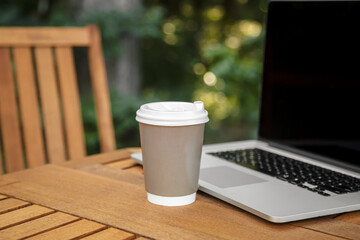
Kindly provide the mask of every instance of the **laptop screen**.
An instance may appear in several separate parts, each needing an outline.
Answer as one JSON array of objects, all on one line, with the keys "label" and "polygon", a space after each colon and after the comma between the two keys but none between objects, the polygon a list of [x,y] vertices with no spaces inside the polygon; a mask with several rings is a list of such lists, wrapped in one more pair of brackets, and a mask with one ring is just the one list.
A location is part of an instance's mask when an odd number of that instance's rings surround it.
[{"label": "laptop screen", "polygon": [[262,91],[259,132],[259,139],[265,140],[298,150],[335,160],[339,162],[345,162],[359,166],[360,162],[360,35],[359,27],[360,23],[360,1],[273,1],[269,3],[267,24]]}]

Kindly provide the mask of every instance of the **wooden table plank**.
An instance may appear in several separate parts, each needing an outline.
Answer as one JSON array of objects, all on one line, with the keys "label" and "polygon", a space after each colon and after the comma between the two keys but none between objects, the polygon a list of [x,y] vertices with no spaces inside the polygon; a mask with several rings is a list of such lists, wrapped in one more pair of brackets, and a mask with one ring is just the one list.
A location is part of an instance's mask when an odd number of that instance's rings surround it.
[{"label": "wooden table plank", "polygon": [[[134,160],[130,158],[126,158],[119,161],[112,162],[108,163],[105,163],[104,165],[115,168],[124,169],[125,169],[130,172],[144,174],[142,166],[134,161]],[[131,153],[133,152],[137,152],[141,151],[137,148],[133,148],[135,149],[129,149],[127,150]]]},{"label": "wooden table plank", "polygon": [[330,217],[325,217],[321,218],[313,219],[308,220],[300,221],[292,223],[291,224],[313,230],[338,236],[348,239],[360,239],[360,225],[355,224],[334,219]]},{"label": "wooden table plank", "polygon": [[187,206],[179,207],[165,207],[152,204],[146,200],[146,194],[143,183],[115,180],[53,165],[49,165],[12,174],[8,177],[19,182],[13,184],[0,187],[0,192],[69,213],[119,228],[144,236],[159,239],[207,239],[212,238],[235,239],[256,239],[260,236],[265,239],[343,239],[338,237],[307,229],[287,224],[273,224],[235,208],[227,208],[207,202],[199,201]]},{"label": "wooden table plank", "polygon": [[141,152],[141,148],[139,147],[130,147],[125,149],[130,153],[134,153]]},{"label": "wooden table plank", "polygon": [[144,176],[141,174],[136,173],[138,174],[131,173],[127,171],[119,171],[119,169],[114,168],[107,165],[100,165],[96,164],[98,165],[92,165],[80,168],[79,169],[79,170],[87,172],[93,174],[109,178],[115,180],[122,181],[126,181],[139,185],[143,185],[144,183]]},{"label": "wooden table plank", "polygon": [[5,178],[1,177],[1,174],[0,176],[0,186],[10,185],[14,183],[16,182],[10,178]]},{"label": "wooden table plank", "polygon": [[49,214],[54,212],[54,210],[40,206],[36,205],[32,205],[27,207],[26,207],[3,214],[0,215],[0,230],[7,227],[27,221],[36,218]]},{"label": "wooden table plank", "polygon": [[56,240],[71,239],[78,238],[89,235],[93,233],[101,230],[106,228],[106,226],[95,222],[83,219],[80,220],[66,225],[44,233],[28,238],[30,240],[49,240],[47,239]]},{"label": "wooden table plank", "polygon": [[135,239],[136,236],[134,234],[123,231],[118,229],[113,228],[109,228],[102,231],[96,233],[84,238],[81,239],[84,240],[130,240]]},{"label": "wooden table plank", "polygon": [[12,198],[6,198],[8,199],[1,200],[0,209],[0,214],[17,209],[25,206],[30,205],[30,203],[16,199]]},{"label": "wooden table plank", "polygon": [[8,198],[7,196],[3,195],[0,194],[0,200],[2,200]]},{"label": "wooden table plank", "polygon": [[136,166],[137,165],[139,165],[136,162],[131,159],[124,159],[126,160],[118,161],[106,164],[108,166],[116,168],[124,169]]},{"label": "wooden table plank", "polygon": [[339,220],[360,225],[360,211],[356,211],[358,212],[354,212],[343,214],[337,217],[336,219]]},{"label": "wooden table plank", "polygon": [[2,239],[12,240],[13,239],[19,239],[32,236],[39,233],[55,228],[74,221],[78,219],[78,217],[63,213],[59,212],[55,212],[57,213],[52,214],[27,222],[5,229],[0,231],[0,235]]},{"label": "wooden table plank", "polygon": [[144,174],[144,172],[142,166],[138,165],[135,166],[127,169],[125,169],[129,172]]},{"label": "wooden table plank", "polygon": [[103,164],[108,163],[115,162],[120,160],[129,159],[129,151],[126,149],[123,149],[115,151],[96,154],[79,159],[74,159],[74,160],[57,163],[55,164],[57,165],[66,167],[71,168],[80,168],[86,166],[88,166],[94,164]]}]

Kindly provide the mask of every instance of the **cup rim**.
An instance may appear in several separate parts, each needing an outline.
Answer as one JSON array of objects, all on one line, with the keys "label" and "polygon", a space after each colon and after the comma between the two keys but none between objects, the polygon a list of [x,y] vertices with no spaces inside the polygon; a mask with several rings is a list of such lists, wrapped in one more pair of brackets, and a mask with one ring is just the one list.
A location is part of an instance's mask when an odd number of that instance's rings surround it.
[{"label": "cup rim", "polygon": [[[209,121],[208,112],[205,110],[203,102],[199,101],[195,101],[194,103],[186,102],[170,102],[154,102],[143,104],[140,108],[136,113],[136,120],[141,123],[152,125],[165,126],[180,126],[195,125],[205,123]],[[181,110],[175,111],[175,110],[177,106]]]}]

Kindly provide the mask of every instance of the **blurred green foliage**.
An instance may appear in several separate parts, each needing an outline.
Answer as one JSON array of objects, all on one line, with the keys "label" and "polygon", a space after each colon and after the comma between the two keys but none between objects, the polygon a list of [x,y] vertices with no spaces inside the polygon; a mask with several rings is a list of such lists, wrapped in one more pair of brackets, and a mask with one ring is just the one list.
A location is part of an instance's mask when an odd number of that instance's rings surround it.
[{"label": "blurred green foliage", "polygon": [[[110,91],[110,97],[114,123],[115,134],[116,138],[117,148],[121,148],[131,146],[140,146],[140,142],[138,130],[138,124],[135,120],[135,114],[140,105],[144,103],[137,98],[133,96],[129,95],[122,95],[115,91]],[[100,152],[95,110],[93,98],[88,95],[86,95],[81,98],[82,108],[82,114],[84,122],[84,127],[86,142],[87,154],[92,154]]]},{"label": "blurred green foliage", "polygon": [[[203,100],[209,113],[210,121],[207,125],[205,143],[236,140],[255,137],[257,128],[264,31],[263,26],[267,0],[211,0],[207,1],[193,0],[168,1],[162,0],[144,0],[143,5],[129,11],[118,10],[82,12],[72,4],[76,1],[44,0],[2,0],[0,4],[0,25],[7,26],[23,25],[21,26],[45,25],[62,26],[83,25],[94,22],[100,26],[105,56],[107,60],[121,56],[122,46],[117,43],[124,34],[136,35],[141,41],[140,47],[142,84],[139,96],[130,96],[112,91],[111,97],[117,143],[117,147],[139,146],[138,124],[135,120],[135,112],[142,103],[151,101],[170,100],[188,101]],[[82,109],[88,153],[99,152],[99,146],[93,100],[85,94],[82,98]]]},{"label": "blurred green foliage", "polygon": [[80,20],[78,21],[81,25],[89,23],[94,23],[98,25],[101,31],[104,49],[104,54],[107,59],[115,58],[121,56],[122,47],[119,43],[119,39],[124,34],[131,34],[141,39],[146,38],[160,38],[162,33],[160,27],[164,17],[164,9],[161,7],[153,7],[145,9],[142,5],[140,7],[126,11],[122,11],[117,9],[112,9],[108,11],[96,11],[88,12],[82,15]]},{"label": "blurred green foliage", "polygon": [[162,27],[163,34],[162,39],[155,38],[143,40],[142,50],[144,79],[142,96],[156,96],[166,100],[183,100],[187,101],[202,100],[209,112],[210,119],[205,134],[205,143],[246,139],[256,137],[258,115],[264,32],[263,25],[267,2],[262,0],[214,1],[193,1],[189,0],[177,1],[150,1],[145,1],[145,5],[150,7],[158,5],[165,7],[166,15]]}]

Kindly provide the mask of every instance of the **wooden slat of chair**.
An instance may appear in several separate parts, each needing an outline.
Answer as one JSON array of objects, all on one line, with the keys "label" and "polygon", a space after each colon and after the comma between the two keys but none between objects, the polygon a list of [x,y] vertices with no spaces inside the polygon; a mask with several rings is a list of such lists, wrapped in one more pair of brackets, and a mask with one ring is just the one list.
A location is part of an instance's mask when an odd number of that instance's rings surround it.
[{"label": "wooden slat of chair", "polygon": [[91,41],[88,52],[89,58],[90,71],[93,89],[94,93],[97,116],[99,124],[99,128],[100,146],[102,152],[107,152],[112,151],[116,148],[115,144],[114,131],[111,112],[106,75],[104,61],[101,48],[101,41],[99,32],[98,28],[94,25],[88,26]]},{"label": "wooden slat of chair", "polygon": [[25,149],[28,167],[33,167],[45,164],[46,161],[44,144],[40,118],[40,113],[37,96],[37,92],[35,83],[34,66],[32,60],[32,55],[30,47],[17,47],[13,49],[14,61],[15,65],[20,107],[22,119]]},{"label": "wooden slat of chair", "polygon": [[17,109],[16,97],[12,71],[11,70],[10,52],[9,49],[0,47],[0,108],[1,128],[3,143],[3,148],[6,166],[7,171],[16,171],[24,168],[23,153],[20,129],[19,120]]},{"label": "wooden slat of chair", "polygon": [[58,70],[60,87],[60,91],[62,98],[62,104],[64,112],[64,118],[65,122],[67,146],[70,159],[78,159],[84,157],[86,153],[84,138],[84,134],[81,115],[80,102],[77,83],[76,79],[75,66],[74,62],[72,49],[69,47],[55,47]]},{"label": "wooden slat of chair", "polygon": [[54,163],[64,161],[66,158],[64,138],[63,132],[64,133],[60,111],[59,98],[57,85],[56,80],[52,50],[50,47],[35,47],[35,54],[39,85],[41,102],[45,128],[45,135],[47,147],[48,152],[49,162]]},{"label": "wooden slat of chair", "polygon": [[0,45],[7,46],[7,47],[12,46],[89,46],[90,40],[88,30],[84,27],[21,27],[7,28],[0,28]]}]

